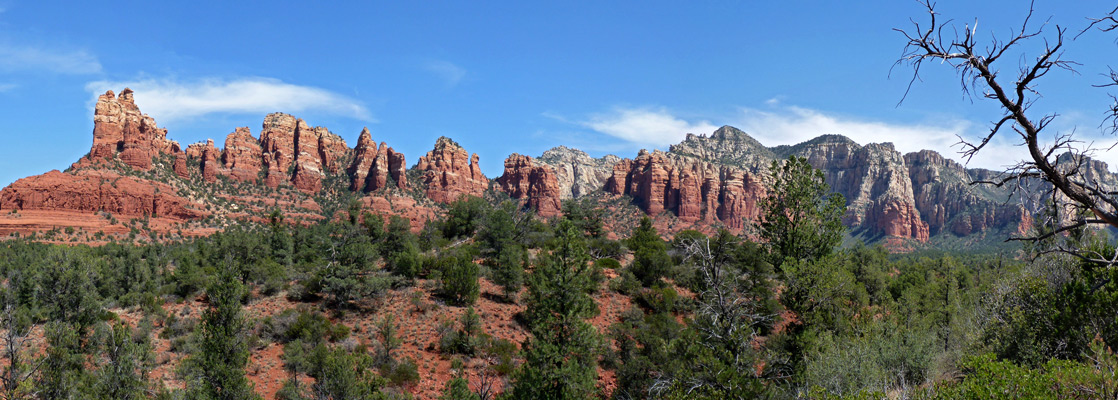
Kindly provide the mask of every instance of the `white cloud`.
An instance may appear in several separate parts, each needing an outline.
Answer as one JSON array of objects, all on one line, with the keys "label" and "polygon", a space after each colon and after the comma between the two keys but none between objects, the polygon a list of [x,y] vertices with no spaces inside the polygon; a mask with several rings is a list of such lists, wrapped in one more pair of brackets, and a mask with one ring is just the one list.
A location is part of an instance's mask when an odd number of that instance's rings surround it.
[{"label": "white cloud", "polygon": [[465,69],[452,63],[445,61],[433,61],[424,65],[424,69],[434,74],[445,81],[448,87],[456,86],[466,76],[467,72]]},{"label": "white cloud", "polygon": [[0,93],[7,92],[16,88],[18,85],[14,83],[0,83]]},{"label": "white cloud", "polygon": [[148,79],[122,82],[100,81],[88,83],[85,88],[95,96],[110,90],[118,91],[126,87],[131,88],[135,93],[135,100],[142,111],[152,116],[162,123],[217,113],[267,113],[280,111],[291,113],[315,111],[355,118],[368,121],[375,121],[365,107],[354,99],[320,88],[290,84],[275,79],[255,77],[234,80],[208,79],[186,82],[169,79]]},{"label": "white cloud", "polygon": [[708,133],[718,128],[707,121],[689,122],[673,115],[666,109],[662,108],[655,109],[647,108],[632,109],[618,108],[609,113],[593,115],[589,120],[577,123],[594,130],[641,146],[662,147],[680,142],[689,133]]},{"label": "white cloud", "polygon": [[[714,124],[708,119],[686,119],[675,115],[665,108],[617,108],[608,113],[595,115],[585,121],[572,121],[549,114],[544,115],[563,121],[574,123],[642,147],[662,147],[682,141],[687,133],[711,133],[723,124],[736,127],[746,132],[767,147],[798,144],[825,134],[843,135],[860,144],[891,142],[901,154],[923,150],[934,150],[971,168],[1001,169],[1016,162],[1023,154],[1020,148],[1009,142],[1012,132],[1006,131],[968,162],[959,155],[959,137],[974,141],[979,140],[988,127],[963,120],[945,120],[932,123],[891,123],[864,118],[850,117],[806,108],[780,105],[780,98],[773,98],[766,109],[741,108],[739,113],[716,119],[722,123]],[[1099,154],[1100,158],[1106,161],[1105,155]]]},{"label": "white cloud", "polygon": [[0,42],[0,70],[9,72],[16,71],[45,71],[62,74],[94,74],[102,72],[102,67],[97,57],[83,50],[73,50],[51,49],[43,47],[35,47],[16,45],[10,43]]}]

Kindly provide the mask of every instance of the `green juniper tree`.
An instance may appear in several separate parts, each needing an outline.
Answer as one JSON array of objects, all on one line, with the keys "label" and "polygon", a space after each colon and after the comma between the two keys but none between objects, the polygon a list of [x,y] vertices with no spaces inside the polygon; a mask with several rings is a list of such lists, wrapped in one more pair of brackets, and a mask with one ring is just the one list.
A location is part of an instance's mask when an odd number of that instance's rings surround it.
[{"label": "green juniper tree", "polygon": [[210,307],[204,312],[200,326],[200,340],[198,352],[184,362],[188,399],[209,399],[232,400],[259,399],[253,390],[253,386],[246,377],[244,369],[249,360],[249,350],[245,335],[246,324],[242,311],[241,301],[245,294],[243,285],[227,271],[215,280],[206,293]]},{"label": "green juniper tree", "polygon": [[779,265],[790,259],[816,260],[830,253],[841,242],[844,229],[841,219],[845,211],[845,201],[840,193],[827,194],[830,190],[821,171],[814,168],[803,158],[792,156],[784,162],[774,161],[770,167],[775,179],[768,196],[761,201],[762,217],[760,224],[760,235],[769,249],[773,265]]},{"label": "green juniper tree", "polygon": [[541,256],[533,273],[529,275],[526,313],[532,337],[526,344],[524,352],[525,362],[514,375],[510,395],[514,399],[586,399],[597,395],[596,370],[601,339],[596,329],[585,320],[599,313],[597,305],[589,295],[594,289],[595,283],[583,233],[570,221],[563,219],[557,224],[555,244]]}]

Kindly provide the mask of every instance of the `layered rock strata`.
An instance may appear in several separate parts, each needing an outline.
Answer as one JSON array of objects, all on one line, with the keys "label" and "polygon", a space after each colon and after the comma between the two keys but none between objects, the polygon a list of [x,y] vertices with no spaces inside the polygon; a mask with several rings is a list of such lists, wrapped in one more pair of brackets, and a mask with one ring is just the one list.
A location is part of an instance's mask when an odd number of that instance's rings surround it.
[{"label": "layered rock strata", "polygon": [[508,194],[512,198],[525,200],[529,207],[536,210],[537,214],[544,217],[552,217],[561,214],[561,203],[559,182],[554,170],[548,165],[536,165],[531,157],[514,153],[507,158],[504,164],[504,174],[497,179],[498,188]]},{"label": "layered rock strata", "polygon": [[450,138],[440,137],[436,142],[434,149],[421,158],[417,164],[416,169],[423,172],[423,183],[426,187],[426,196],[436,202],[446,204],[453,202],[463,195],[482,196],[489,185],[489,179],[483,175],[478,164],[478,157],[476,153],[471,156],[468,152]]},{"label": "layered rock strata", "polygon": [[760,215],[759,202],[766,192],[764,185],[759,177],[743,169],[670,154],[657,151],[651,153],[642,150],[635,160],[623,160],[614,166],[612,175],[606,182],[605,191],[612,194],[632,196],[637,205],[648,214],[656,216],[666,211],[675,214],[681,221],[690,222],[719,220],[731,229],[742,229],[745,220],[754,220]]},{"label": "layered rock strata", "polygon": [[351,178],[350,190],[372,192],[388,186],[390,179],[398,189],[407,189],[406,164],[403,154],[397,152],[382,142],[379,149],[367,128],[361,132],[356,146],[354,150],[354,157],[347,171]]}]

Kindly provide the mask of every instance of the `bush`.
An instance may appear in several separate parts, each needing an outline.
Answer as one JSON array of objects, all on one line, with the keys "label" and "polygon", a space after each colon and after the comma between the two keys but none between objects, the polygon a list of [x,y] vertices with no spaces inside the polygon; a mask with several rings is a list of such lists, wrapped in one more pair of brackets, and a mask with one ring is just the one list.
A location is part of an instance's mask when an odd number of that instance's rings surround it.
[{"label": "bush", "polygon": [[463,306],[473,304],[477,299],[480,293],[480,286],[478,282],[479,268],[469,255],[460,253],[444,257],[439,261],[441,293],[453,304]]}]

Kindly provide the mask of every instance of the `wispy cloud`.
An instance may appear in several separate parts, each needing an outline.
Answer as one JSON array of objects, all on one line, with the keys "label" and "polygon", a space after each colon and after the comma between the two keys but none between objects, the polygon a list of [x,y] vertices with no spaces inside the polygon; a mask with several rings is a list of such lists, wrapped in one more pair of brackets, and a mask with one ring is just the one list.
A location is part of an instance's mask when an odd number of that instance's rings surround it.
[{"label": "wispy cloud", "polygon": [[96,56],[84,50],[61,49],[46,47],[40,47],[21,45],[0,41],[0,70],[8,72],[21,71],[45,71],[54,73],[79,75],[101,73],[102,67]]},{"label": "wispy cloud", "polygon": [[860,144],[890,142],[902,153],[929,149],[950,155],[958,150],[951,147],[958,142],[960,136],[966,137],[967,133],[974,128],[972,123],[962,120],[944,121],[935,124],[921,123],[904,124],[892,123],[839,115],[822,111],[793,106],[777,106],[765,110],[750,108],[741,108],[741,115],[734,117],[735,125],[768,146],[797,144],[825,134],[836,134],[848,137]]},{"label": "wispy cloud", "polygon": [[[586,127],[600,133],[620,139],[640,147],[662,147],[682,141],[687,133],[711,133],[721,125],[731,125],[743,130],[766,146],[791,145],[800,143],[825,134],[843,135],[861,144],[891,142],[899,152],[904,153],[922,150],[933,150],[956,161],[965,162],[959,154],[958,137],[975,139],[984,132],[985,126],[961,119],[914,123],[895,123],[844,115],[800,107],[783,105],[781,99],[775,98],[766,102],[766,108],[741,108],[738,112],[711,118],[688,118],[679,116],[664,108],[615,108],[609,112],[595,115],[583,121],[573,121],[551,114],[545,116]],[[1016,162],[1021,155],[1020,148],[1003,140],[996,140],[970,160],[969,167],[999,169]]]},{"label": "wispy cloud", "polygon": [[575,122],[578,124],[598,132],[621,139],[628,142],[643,146],[662,147],[679,142],[689,133],[706,133],[716,130],[716,126],[704,120],[698,121],[687,121],[674,115],[665,108],[616,108],[610,112],[592,115],[588,120]]},{"label": "wispy cloud", "polygon": [[16,88],[18,85],[14,83],[0,83],[0,93],[7,92]]},{"label": "wispy cloud", "polygon": [[292,84],[269,78],[254,77],[233,80],[205,79],[190,81],[180,81],[173,79],[147,79],[131,81],[99,81],[88,83],[85,88],[95,96],[108,90],[117,91],[127,87],[135,91],[135,100],[142,110],[163,123],[218,113],[234,114],[239,113],[297,112],[314,111],[343,116],[369,121],[375,121],[363,104],[354,99],[320,88]]},{"label": "wispy cloud", "polygon": [[434,74],[444,81],[448,87],[453,87],[460,83],[467,73],[467,71],[463,68],[450,62],[440,60],[429,62],[424,65],[424,69]]}]

